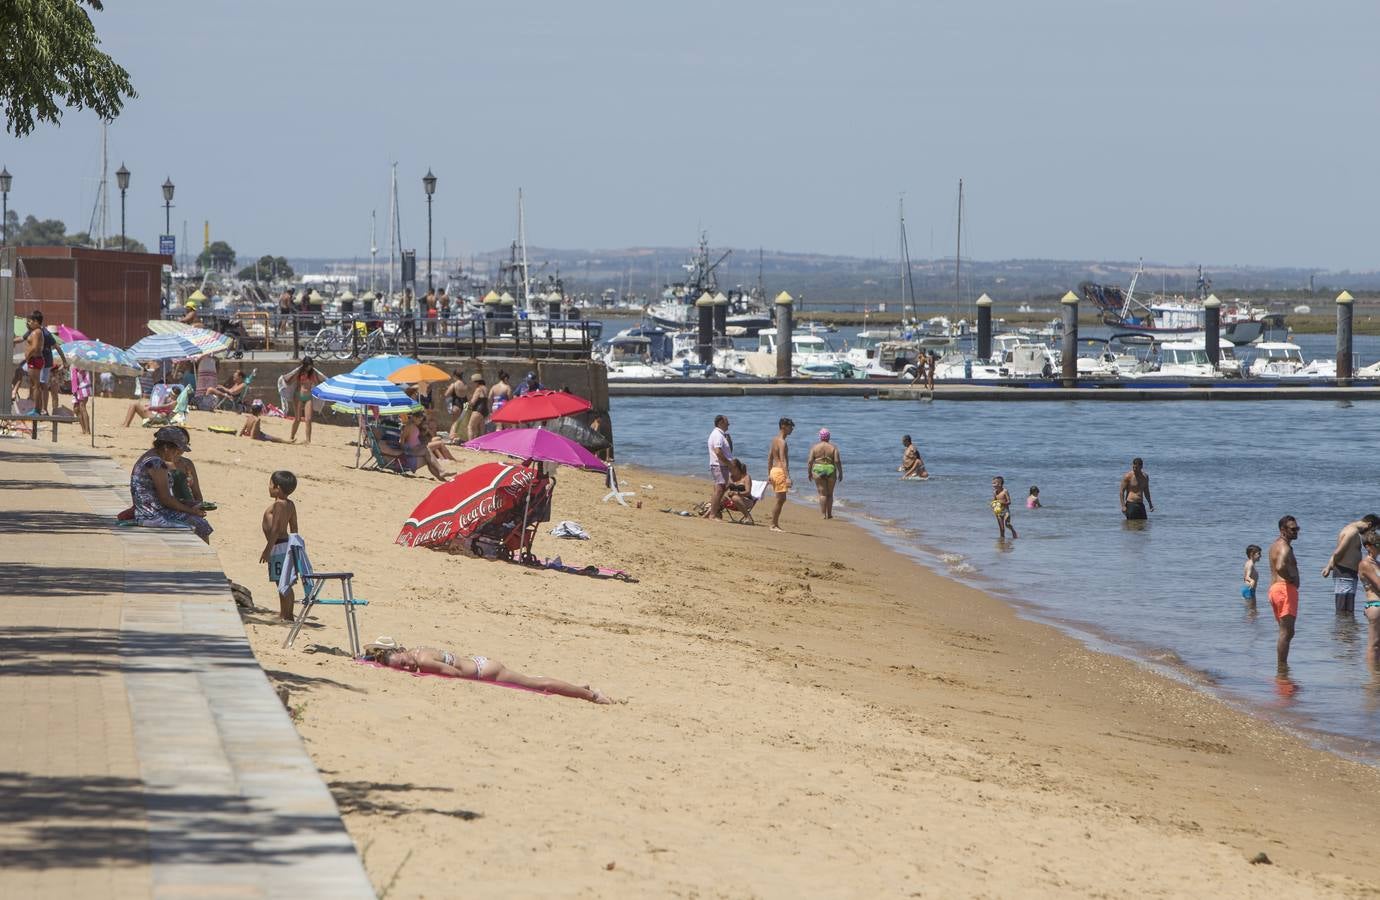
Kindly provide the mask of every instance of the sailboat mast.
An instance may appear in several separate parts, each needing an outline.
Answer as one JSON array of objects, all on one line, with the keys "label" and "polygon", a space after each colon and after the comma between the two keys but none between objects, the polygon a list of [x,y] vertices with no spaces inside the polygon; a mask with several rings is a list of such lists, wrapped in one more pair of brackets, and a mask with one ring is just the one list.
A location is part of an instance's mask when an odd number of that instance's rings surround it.
[{"label": "sailboat mast", "polygon": [[956,284],[955,305],[955,317],[957,317],[958,311],[961,307],[961,257],[963,202],[963,180],[959,178],[958,206],[955,271]]},{"label": "sailboat mast", "polygon": [[370,249],[371,258],[370,277],[370,289],[371,295],[375,290],[376,263],[378,250],[376,239],[376,210],[371,210],[371,226]]},{"label": "sailboat mast", "polygon": [[530,312],[529,280],[527,248],[525,229],[523,191],[520,186],[518,193],[518,234],[521,256],[522,294],[523,308]]},{"label": "sailboat mast", "polygon": [[397,215],[396,203],[397,199],[396,182],[396,163],[393,163],[391,171],[390,204],[389,213],[389,258],[388,281],[388,292],[389,302],[391,302],[394,294],[394,262],[396,246],[395,241],[395,230],[394,225]]},{"label": "sailboat mast", "polygon": [[902,269],[901,277],[902,289],[902,322],[904,326],[907,300],[908,300],[912,320],[918,320],[914,290],[913,273],[908,248],[908,236],[904,219],[903,206],[901,206],[900,225],[900,234]]}]

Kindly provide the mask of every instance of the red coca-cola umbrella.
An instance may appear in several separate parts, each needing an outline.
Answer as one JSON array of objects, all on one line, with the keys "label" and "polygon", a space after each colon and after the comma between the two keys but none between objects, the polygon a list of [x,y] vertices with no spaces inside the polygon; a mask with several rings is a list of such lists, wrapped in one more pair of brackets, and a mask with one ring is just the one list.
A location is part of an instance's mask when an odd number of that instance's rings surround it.
[{"label": "red coca-cola umbrella", "polygon": [[532,468],[495,462],[483,464],[460,474],[438,487],[422,501],[403,525],[395,543],[411,547],[444,545],[456,538],[468,537],[487,523],[526,505],[532,488],[541,476]]},{"label": "red coca-cola umbrella", "polygon": [[489,418],[489,422],[511,424],[517,424],[558,418],[590,410],[593,406],[588,400],[562,391],[537,390],[509,400]]}]

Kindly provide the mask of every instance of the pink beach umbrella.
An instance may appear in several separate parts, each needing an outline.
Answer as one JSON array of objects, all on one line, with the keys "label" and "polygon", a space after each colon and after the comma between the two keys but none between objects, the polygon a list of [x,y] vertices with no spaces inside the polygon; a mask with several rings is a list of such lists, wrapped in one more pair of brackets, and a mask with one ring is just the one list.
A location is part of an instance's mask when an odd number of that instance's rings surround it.
[{"label": "pink beach umbrella", "polygon": [[524,460],[545,461],[605,473],[608,467],[600,460],[579,444],[559,434],[539,427],[503,430],[489,433],[467,442],[462,446],[471,449],[500,453]]},{"label": "pink beach umbrella", "polygon": [[58,327],[57,331],[59,339],[62,343],[66,343],[76,341],[86,341],[91,340],[84,333],[61,323]]}]

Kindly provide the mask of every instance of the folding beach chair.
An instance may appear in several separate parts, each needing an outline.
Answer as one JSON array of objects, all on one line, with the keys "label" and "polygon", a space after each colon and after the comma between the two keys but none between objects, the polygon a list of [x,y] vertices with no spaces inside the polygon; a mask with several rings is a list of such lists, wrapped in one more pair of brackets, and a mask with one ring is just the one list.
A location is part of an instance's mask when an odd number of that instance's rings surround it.
[{"label": "folding beach chair", "polygon": [[184,386],[179,393],[176,401],[171,408],[161,407],[150,407],[151,416],[143,421],[143,427],[153,427],[165,425],[180,425],[185,424],[189,406],[193,393],[193,388],[189,386]]},{"label": "folding beach chair", "polygon": [[766,481],[752,481],[751,492],[726,492],[723,498],[721,506],[731,522],[739,524],[756,525],[752,512],[756,503],[760,501],[768,485]]},{"label": "folding beach chair", "polygon": [[[345,611],[347,631],[353,657],[361,656],[359,632],[354,610],[355,606],[367,606],[369,601],[354,597],[352,586],[353,572],[314,572],[307,556],[304,541],[296,534],[290,539],[289,556],[284,568],[291,568],[292,572],[285,572],[284,577],[290,584],[294,575],[300,576],[303,586],[301,609],[283,644],[284,649],[291,647],[314,606],[342,606]],[[320,597],[321,590],[327,581],[340,581],[343,598],[335,599],[324,599]]]},{"label": "folding beach chair", "polygon": [[220,411],[242,412],[246,410],[246,399],[257,373],[257,368],[245,375],[243,390],[238,397],[216,397],[212,409]]},{"label": "folding beach chair", "polygon": [[371,424],[365,430],[372,459],[363,467],[397,474],[409,475],[426,465],[422,457],[409,457],[404,454],[392,455],[384,451],[379,427]]},{"label": "folding beach chair", "polygon": [[628,506],[626,498],[636,496],[635,492],[621,490],[618,481],[614,465],[610,462],[607,466],[606,486],[610,488],[609,492],[602,498],[605,503],[612,499],[624,506]]}]

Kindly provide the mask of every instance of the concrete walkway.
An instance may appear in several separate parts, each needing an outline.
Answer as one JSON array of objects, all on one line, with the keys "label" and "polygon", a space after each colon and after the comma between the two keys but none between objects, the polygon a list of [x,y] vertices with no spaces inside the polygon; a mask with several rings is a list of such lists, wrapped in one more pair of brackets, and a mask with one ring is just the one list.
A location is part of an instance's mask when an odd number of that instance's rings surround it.
[{"label": "concrete walkway", "polygon": [[375,896],[335,804],[278,698],[254,658],[215,554],[189,533],[114,526],[114,515],[128,504],[128,474],[106,458],[80,449],[21,439],[0,439],[0,897],[334,897]]}]

